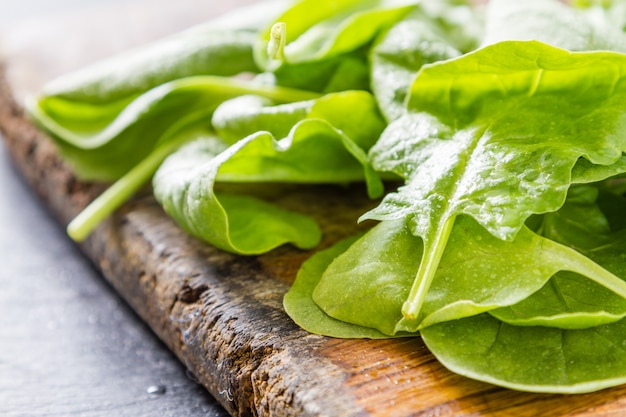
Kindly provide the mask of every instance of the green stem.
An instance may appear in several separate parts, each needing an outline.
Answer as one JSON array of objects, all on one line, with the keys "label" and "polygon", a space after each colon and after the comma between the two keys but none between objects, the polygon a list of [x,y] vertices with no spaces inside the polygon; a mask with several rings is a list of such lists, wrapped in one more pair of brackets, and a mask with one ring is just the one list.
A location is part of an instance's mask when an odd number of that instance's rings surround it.
[{"label": "green stem", "polygon": [[286,24],[283,22],[276,22],[272,27],[270,31],[270,39],[268,43],[267,49],[267,53],[270,60],[275,60],[280,62],[284,62],[284,51],[286,43]]},{"label": "green stem", "polygon": [[105,219],[139,190],[143,185],[147,183],[165,158],[173,152],[189,139],[185,136],[185,140],[179,140],[170,142],[158,147],[143,160],[106,190],[92,202],[80,213],[71,221],[67,227],[67,233],[73,240],[80,242],[87,238],[92,231]]},{"label": "green stem", "polygon": [[550,243],[545,243],[545,249],[553,252],[559,259],[563,259],[566,264],[562,266],[562,269],[574,272],[584,276],[622,297],[626,299],[626,281],[618,277],[589,258],[575,250],[571,248],[546,239]]},{"label": "green stem", "polygon": [[416,320],[421,310],[427,293],[431,285],[447,244],[455,222],[455,216],[447,219],[443,224],[431,238],[425,239],[425,243],[423,255],[417,274],[408,297],[404,303],[402,309],[403,316],[408,320]]}]

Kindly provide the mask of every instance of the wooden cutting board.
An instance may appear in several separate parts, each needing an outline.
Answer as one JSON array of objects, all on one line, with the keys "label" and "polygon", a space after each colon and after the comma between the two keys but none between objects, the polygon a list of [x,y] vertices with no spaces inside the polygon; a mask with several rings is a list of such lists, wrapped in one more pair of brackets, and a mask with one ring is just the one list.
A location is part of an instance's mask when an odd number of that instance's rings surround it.
[{"label": "wooden cutting board", "polygon": [[[426,349],[420,338],[389,340],[342,340],[308,334],[293,323],[282,310],[282,299],[302,262],[313,253],[283,247],[262,256],[241,257],[221,252],[183,233],[162,211],[147,191],[124,206],[100,227],[81,247],[110,283],[226,409],[234,416],[557,416],[626,416],[626,386],[589,394],[573,396],[521,393],[470,380],[445,370]],[[18,47],[28,31],[23,26],[6,50],[0,83],[0,128],[15,165],[63,226],[103,189],[105,185],[81,183],[59,158],[51,141],[26,119],[19,101],[35,80],[43,80],[80,62],[80,47],[70,57],[48,53],[60,37],[37,35],[26,44],[39,46],[27,53]],[[375,203],[363,198],[363,190],[358,186],[346,189],[327,187],[273,189],[268,195],[317,218],[324,229],[323,247],[358,230],[353,219]],[[163,5],[152,9],[148,19],[144,9],[124,9],[123,16],[131,22],[134,14],[143,18],[139,37],[122,37],[121,48],[163,33],[163,22],[172,22],[172,11]],[[75,20],[82,29],[85,50],[109,37],[101,20],[99,25],[89,25],[95,14]],[[178,9],[177,26],[197,22],[201,17],[194,6],[182,11]],[[186,4],[206,7],[206,1],[184,0]],[[246,1],[240,0],[228,4],[231,8]],[[73,27],[58,22],[50,27]]]}]

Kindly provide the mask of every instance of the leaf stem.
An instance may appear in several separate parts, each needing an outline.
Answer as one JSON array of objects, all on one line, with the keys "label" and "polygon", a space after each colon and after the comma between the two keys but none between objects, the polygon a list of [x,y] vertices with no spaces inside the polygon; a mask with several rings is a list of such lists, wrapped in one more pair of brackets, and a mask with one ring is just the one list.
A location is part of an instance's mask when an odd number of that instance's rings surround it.
[{"label": "leaf stem", "polygon": [[626,282],[586,256],[571,248],[553,241],[548,241],[551,243],[549,249],[559,257],[564,260],[565,264],[562,268],[582,275],[622,297],[626,299]]},{"label": "leaf stem", "polygon": [[106,218],[131,197],[148,181],[156,171],[164,159],[180,146],[188,140],[186,137],[185,140],[179,140],[166,143],[158,147],[154,150],[148,156],[112,185],[93,201],[70,222],[67,227],[67,233],[75,242],[81,242]]},{"label": "leaf stem", "polygon": [[448,242],[456,217],[454,216],[447,219],[432,237],[425,239],[425,243],[423,257],[419,267],[411,290],[407,299],[404,303],[402,309],[403,316],[408,320],[413,320],[417,319],[422,307],[427,293],[431,285],[440,262]]},{"label": "leaf stem", "polygon": [[284,61],[284,51],[286,43],[286,24],[283,22],[277,22],[271,27],[270,34],[270,39],[267,46],[267,53],[270,60],[275,60],[280,62]]}]

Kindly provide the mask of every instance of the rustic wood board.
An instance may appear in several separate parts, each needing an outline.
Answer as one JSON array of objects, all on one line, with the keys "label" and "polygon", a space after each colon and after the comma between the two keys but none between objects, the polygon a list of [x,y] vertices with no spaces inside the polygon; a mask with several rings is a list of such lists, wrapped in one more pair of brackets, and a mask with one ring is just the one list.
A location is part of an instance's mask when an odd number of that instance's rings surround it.
[{"label": "rustic wood board", "polygon": [[[307,334],[290,321],[282,309],[282,299],[300,264],[312,253],[283,247],[263,256],[240,257],[219,251],[185,234],[161,211],[148,192],[127,204],[96,230],[81,248],[113,286],[210,392],[235,416],[498,416],[573,415],[577,416],[626,415],[626,386],[589,394],[571,396],[522,393],[498,388],[450,373],[437,362],[418,338],[391,340],[342,340]],[[103,189],[104,185],[81,183],[59,158],[50,140],[29,122],[15,96],[20,87],[2,75],[0,82],[0,130],[15,164],[48,208],[63,226]],[[317,187],[313,189],[289,188],[271,192],[272,197],[309,213],[320,221],[325,235],[323,247],[357,230],[354,219],[373,203],[363,198],[363,190],[358,187],[344,189]],[[10,58],[4,68],[17,64]]]}]

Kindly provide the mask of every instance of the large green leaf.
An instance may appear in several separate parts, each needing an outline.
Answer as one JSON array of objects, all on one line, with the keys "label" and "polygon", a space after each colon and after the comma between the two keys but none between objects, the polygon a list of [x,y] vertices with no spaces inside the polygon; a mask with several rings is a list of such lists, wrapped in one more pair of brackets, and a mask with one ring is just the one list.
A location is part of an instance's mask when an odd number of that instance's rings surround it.
[{"label": "large green leaf", "polygon": [[336,319],[361,326],[374,328],[389,335],[405,332],[413,332],[439,322],[453,320],[518,303],[541,289],[557,271],[575,271],[602,288],[603,292],[611,294],[611,300],[626,298],[626,283],[590,260],[569,248],[542,237],[524,227],[510,243],[496,238],[470,218],[465,216],[459,218],[452,231],[447,247],[418,317],[413,320],[406,319],[401,313],[402,305],[408,296],[423,253],[422,240],[412,235],[402,220],[382,222],[367,233],[334,260],[324,272],[312,295],[313,300],[327,314]]},{"label": "large green leaf", "polygon": [[40,126],[44,128],[55,140],[63,155],[71,164],[77,175],[85,179],[110,180],[118,178],[145,158],[155,147],[167,141],[190,122],[202,117],[209,120],[215,107],[225,100],[244,94],[258,94],[284,102],[305,100],[319,97],[316,93],[279,87],[258,85],[254,83],[216,76],[195,76],[180,79],[160,85],[140,95],[120,109],[82,103],[66,102],[55,97],[44,97],[31,107],[30,112]]},{"label": "large green leaf", "polygon": [[[323,119],[313,117],[299,120],[284,139],[278,140],[269,131],[260,131],[244,138],[229,146],[212,139],[191,143],[167,158],[155,175],[153,181],[155,195],[164,208],[184,229],[222,249],[241,254],[256,254],[265,252],[283,243],[292,242],[298,247],[309,248],[317,244],[320,237],[317,225],[308,217],[288,212],[275,206],[247,196],[214,193],[215,182],[342,183],[367,180],[370,195],[379,195],[382,191],[382,183],[367,161],[365,151],[352,141],[344,132]],[[366,117],[377,117],[372,108],[365,106],[351,122],[358,123]],[[333,108],[332,96],[319,100],[327,104]],[[276,112],[276,121],[283,122],[281,112]],[[336,97],[341,101],[346,95],[341,94]],[[348,120],[343,120],[344,126],[348,127]],[[376,136],[376,131],[369,131],[370,135]],[[358,127],[347,131],[358,132]],[[361,92],[353,93],[362,98]]]},{"label": "large green leaf", "polygon": [[496,238],[512,240],[531,214],[555,211],[563,204],[571,181],[571,171],[581,156],[595,164],[609,165],[618,161],[626,147],[626,113],[621,109],[626,93],[621,81],[626,69],[626,55],[609,52],[571,53],[542,43],[532,42],[504,42],[483,48],[460,58],[425,66],[414,81],[408,103],[410,113],[391,123],[370,153],[374,168],[393,172],[406,179],[406,184],[395,193],[388,194],[379,207],[363,217],[384,220],[407,218],[413,233],[424,239],[425,251],[414,285],[403,310],[407,320],[416,318],[443,254],[456,217],[461,214],[471,215]]},{"label": "large green leaf", "polygon": [[[538,292],[516,304],[504,309],[498,309],[491,312],[495,317],[510,324],[530,326],[539,325],[563,328],[584,328],[616,321],[626,316],[626,299],[579,275],[570,273],[560,273],[555,276]],[[593,187],[576,187],[569,194],[574,194],[559,211],[542,216],[539,232],[545,237],[573,248],[621,278],[626,280],[626,266],[624,262],[624,249],[626,245],[626,229],[612,231],[608,220],[597,204],[598,189]],[[614,212],[623,213],[626,208],[625,199],[613,199]]]},{"label": "large green leaf", "polygon": [[474,317],[442,323],[425,329],[420,333],[427,346],[440,362],[455,373],[486,382],[517,390],[568,394],[588,392],[626,383],[626,350],[622,349],[626,342],[626,320],[607,325],[578,330],[568,330],[544,327],[524,327],[507,325],[487,314]]}]

